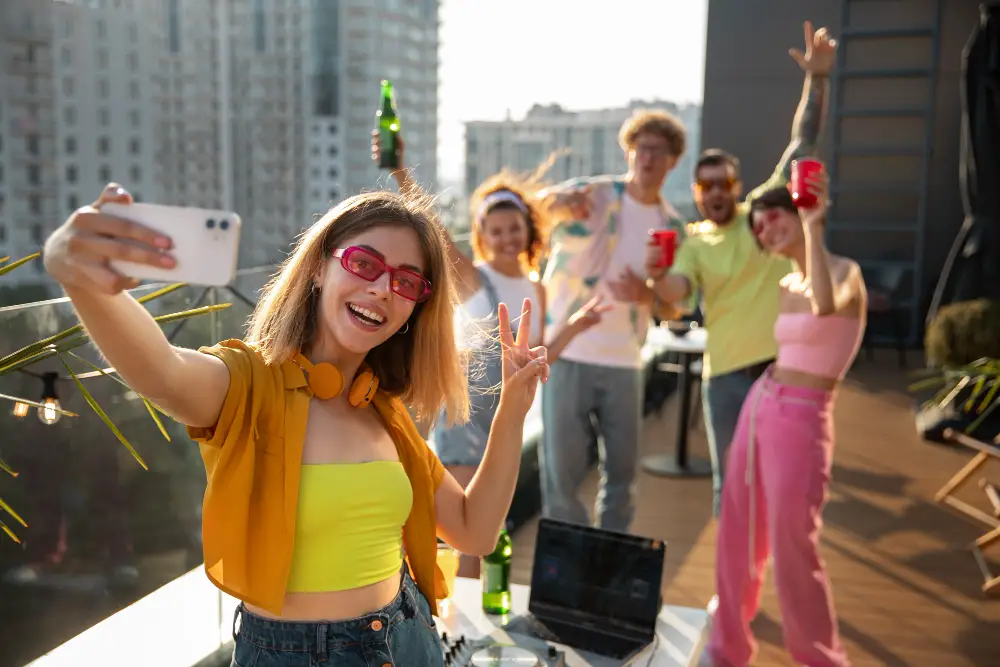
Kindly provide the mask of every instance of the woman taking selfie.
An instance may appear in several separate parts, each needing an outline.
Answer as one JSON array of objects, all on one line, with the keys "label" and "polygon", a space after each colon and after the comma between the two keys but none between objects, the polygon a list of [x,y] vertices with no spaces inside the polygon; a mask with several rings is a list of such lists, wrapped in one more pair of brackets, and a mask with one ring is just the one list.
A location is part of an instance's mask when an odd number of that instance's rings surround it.
[{"label": "woman taking selfie", "polygon": [[814,667],[844,667],[849,664],[839,637],[829,580],[817,548],[826,499],[833,455],[832,413],[838,386],[855,359],[866,325],[867,295],[859,265],[852,260],[829,253],[823,241],[829,183],[824,172],[806,182],[818,203],[811,208],[798,210],[787,187],[765,191],[751,203],[749,221],[762,250],[792,259],[796,269],[781,282],[780,312],[774,330],[779,349],[775,363],[756,383],[744,403],[728,458],[717,544],[717,608],[707,651],[717,667],[743,667],[751,663],[756,648],[749,624],[757,613],[767,559],[773,555],[774,572],[786,646],[797,663]]},{"label": "woman taking selfie", "polygon": [[[242,601],[234,621],[234,664],[244,667],[383,664],[442,665],[442,650],[432,616],[436,609],[436,534],[466,553],[481,554],[492,551],[512,498],[519,467],[523,424],[538,383],[549,374],[544,347],[529,348],[530,324],[513,339],[507,309],[501,306],[498,319],[503,347],[501,398],[483,461],[466,490],[447,473],[419,435],[404,404],[421,417],[434,418],[443,408],[452,420],[465,420],[468,410],[466,378],[452,334],[451,279],[441,229],[421,195],[374,192],[347,199],[308,229],[260,296],[244,341],[229,340],[196,351],[172,346],[146,309],[123,290],[139,283],[110,269],[110,259],[172,268],[171,240],[134,222],[101,213],[104,203],[132,203],[129,193],[111,184],[95,204],[76,211],[47,241],[44,252],[46,270],[61,283],[93,341],[127,384],[185,426],[200,445],[208,477],[203,516],[205,568],[213,584]],[[529,323],[532,304],[524,301],[521,318]]]},{"label": "woman taking selfie", "polygon": [[[467,423],[448,425],[439,419],[431,435],[432,444],[441,461],[459,483],[465,485],[471,480],[484,455],[491,423],[498,405],[496,387],[501,383],[500,350],[494,337],[499,303],[519,303],[528,298],[533,302],[530,345],[541,345],[548,337],[547,356],[550,364],[576,335],[595,325],[610,307],[597,298],[586,304],[552,332],[546,330],[546,301],[544,287],[536,280],[546,247],[548,220],[534,197],[543,187],[541,179],[554,160],[554,155],[527,178],[502,172],[484,181],[471,196],[472,223],[469,235],[474,257],[463,255],[445,231],[448,259],[457,271],[456,292],[463,307],[455,314],[460,346],[471,352],[469,383],[470,417]],[[398,168],[392,172],[402,193],[414,186],[404,162],[405,143],[397,137]],[[458,576],[478,578],[481,562],[476,556],[462,555],[459,562]],[[380,161],[379,131],[372,132],[372,159]],[[512,322],[515,333],[521,322]]]}]

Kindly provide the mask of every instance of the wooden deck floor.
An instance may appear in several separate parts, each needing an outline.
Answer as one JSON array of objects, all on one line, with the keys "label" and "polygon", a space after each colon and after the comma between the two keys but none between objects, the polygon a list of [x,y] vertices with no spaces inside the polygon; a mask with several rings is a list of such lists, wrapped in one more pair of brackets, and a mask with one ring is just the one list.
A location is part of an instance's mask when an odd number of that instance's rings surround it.
[{"label": "wooden deck floor", "polygon": [[[1000,665],[1000,600],[985,597],[980,590],[982,579],[966,544],[983,531],[933,501],[934,491],[970,458],[966,452],[921,442],[914,430],[911,398],[905,392],[907,377],[896,367],[894,354],[882,353],[873,364],[860,359],[840,395],[836,416],[837,444],[829,505],[826,510],[822,552],[832,579],[842,635],[855,666],[924,667],[983,667]],[[711,514],[711,480],[671,480],[641,474],[638,486],[639,502],[633,532],[667,540],[668,544],[662,589],[667,603],[703,607],[714,593],[715,527]],[[780,617],[773,585],[769,582],[764,592],[763,609],[753,626],[761,646],[756,665],[769,666],[795,665],[782,646]],[[669,402],[659,417],[648,419],[643,432],[643,452],[663,451],[673,446],[674,402]],[[527,523],[514,537],[513,581],[528,585],[537,520]],[[707,456],[703,427],[699,425],[692,436],[692,453]],[[583,497],[593,500],[598,476],[592,472],[582,491]],[[1000,470],[988,469],[987,476],[1000,480]]]}]

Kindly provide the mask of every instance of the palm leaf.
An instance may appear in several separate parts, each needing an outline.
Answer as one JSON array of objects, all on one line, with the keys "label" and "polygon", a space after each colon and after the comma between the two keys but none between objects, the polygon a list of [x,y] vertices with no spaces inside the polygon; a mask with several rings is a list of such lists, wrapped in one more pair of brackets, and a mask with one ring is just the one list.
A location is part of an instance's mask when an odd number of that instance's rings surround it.
[{"label": "palm leaf", "polygon": [[6,472],[6,473],[15,478],[19,476],[19,473],[15,471],[2,459],[0,459],[0,471]]},{"label": "palm leaf", "polygon": [[8,535],[9,538],[17,544],[21,544],[21,540],[17,536],[1,519],[0,521],[0,531],[1,531]]},{"label": "palm leaf", "polygon": [[0,497],[0,509],[1,509],[11,516],[23,526],[27,527],[28,525],[24,519],[14,511],[15,510]]},{"label": "palm leaf", "polygon": [[[12,353],[0,358],[0,375],[6,374],[25,366],[85,344],[90,340],[81,325],[76,325],[59,333],[26,346]],[[153,317],[159,324],[168,323],[219,311],[231,306],[230,303],[205,306],[170,314]]]},{"label": "palm leaf", "polygon": [[[12,263],[0,266],[0,277],[33,260],[41,256],[39,251],[33,254],[18,260]],[[10,258],[4,258],[3,261],[6,261]]]},{"label": "palm leaf", "polygon": [[[72,352],[67,353],[73,357],[94,369],[99,374],[112,379],[130,391],[134,391],[128,384],[114,373],[114,369],[102,369],[88,360]],[[145,406],[161,433],[168,442],[172,441],[169,434],[153,407],[152,403],[145,398],[140,396]]]},{"label": "palm leaf", "polygon": [[74,381],[81,394],[94,411],[114,434],[141,466],[148,471],[148,467],[142,458],[127,439],[110,419],[104,411],[86,388],[83,383],[76,375],[62,356],[60,356],[60,360]]}]

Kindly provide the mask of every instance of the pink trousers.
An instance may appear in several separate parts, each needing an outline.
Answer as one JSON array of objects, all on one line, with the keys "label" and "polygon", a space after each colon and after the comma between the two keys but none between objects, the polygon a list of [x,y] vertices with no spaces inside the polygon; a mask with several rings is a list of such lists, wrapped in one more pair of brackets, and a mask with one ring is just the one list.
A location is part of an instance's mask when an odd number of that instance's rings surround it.
[{"label": "pink trousers", "polygon": [[766,372],[755,384],[744,403],[727,461],[718,531],[716,577],[718,604],[707,649],[718,667],[743,667],[751,663],[757,648],[749,626],[758,611],[768,556],[773,554],[774,574],[786,646],[794,660],[809,667],[847,667],[849,663],[839,639],[829,580],[817,550],[830,475],[833,443],[832,392],[776,384]]}]

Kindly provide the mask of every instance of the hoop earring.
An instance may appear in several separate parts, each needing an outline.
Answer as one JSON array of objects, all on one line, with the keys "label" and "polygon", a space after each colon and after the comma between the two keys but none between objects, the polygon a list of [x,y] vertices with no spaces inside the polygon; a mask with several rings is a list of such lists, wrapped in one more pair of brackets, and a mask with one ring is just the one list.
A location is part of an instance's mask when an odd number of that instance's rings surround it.
[{"label": "hoop earring", "polygon": [[397,335],[404,335],[408,332],[410,328],[410,324],[408,320],[405,324],[405,328],[401,329],[396,332]]}]

